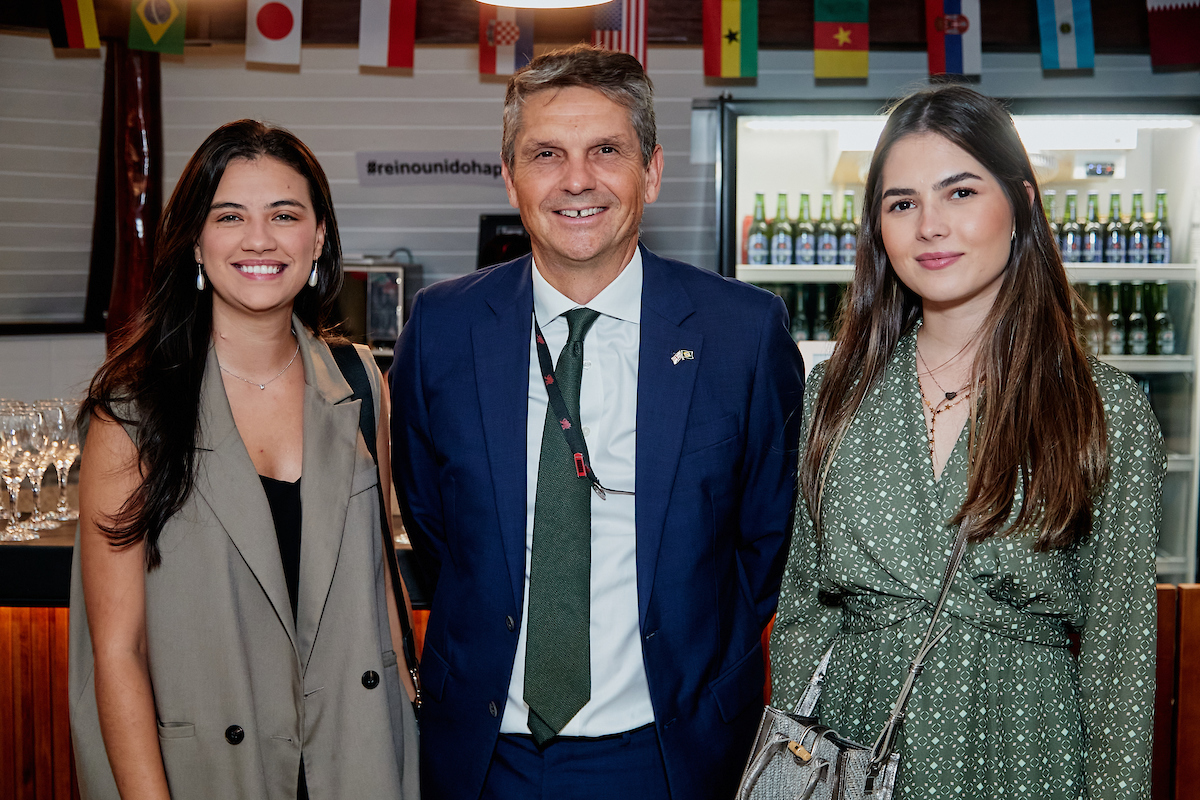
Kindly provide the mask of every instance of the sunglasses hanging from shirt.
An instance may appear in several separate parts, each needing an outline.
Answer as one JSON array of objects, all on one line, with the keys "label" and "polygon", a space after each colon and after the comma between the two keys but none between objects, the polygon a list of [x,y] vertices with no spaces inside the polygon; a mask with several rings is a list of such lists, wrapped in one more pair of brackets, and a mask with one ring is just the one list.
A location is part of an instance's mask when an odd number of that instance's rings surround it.
[{"label": "sunglasses hanging from shirt", "polygon": [[601,499],[606,499],[608,494],[633,496],[635,492],[612,489],[603,486],[592,468],[585,440],[574,420],[572,420],[555,377],[552,358],[544,337],[535,317],[534,324],[539,363],[551,407],[559,420],[563,434],[572,453],[577,476],[589,480],[593,489]]}]

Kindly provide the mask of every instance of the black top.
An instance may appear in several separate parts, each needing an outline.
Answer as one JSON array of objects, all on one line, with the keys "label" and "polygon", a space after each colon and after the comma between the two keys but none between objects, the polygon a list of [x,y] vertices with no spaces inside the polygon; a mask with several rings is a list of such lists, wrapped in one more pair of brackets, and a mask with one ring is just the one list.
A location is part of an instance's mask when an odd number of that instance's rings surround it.
[{"label": "black top", "polygon": [[300,567],[302,509],[301,505],[300,480],[290,483],[259,475],[261,480],[272,514],[294,621],[297,614],[297,604]]}]

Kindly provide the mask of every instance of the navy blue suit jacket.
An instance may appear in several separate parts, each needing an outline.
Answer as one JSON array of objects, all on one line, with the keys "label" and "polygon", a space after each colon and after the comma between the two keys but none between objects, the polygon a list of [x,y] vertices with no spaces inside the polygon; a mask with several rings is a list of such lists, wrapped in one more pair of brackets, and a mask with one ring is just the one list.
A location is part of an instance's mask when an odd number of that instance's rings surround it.
[{"label": "navy blue suit jacket", "polygon": [[[764,673],[760,635],[775,609],[791,529],[803,385],[802,360],[789,335],[786,307],[770,293],[685,264],[657,257],[643,248],[643,280],[638,387],[635,501],[637,590],[644,665],[673,798],[732,798],[761,711]],[[425,800],[478,798],[498,734],[520,631],[526,540],[526,422],[533,295],[529,256],[420,291],[399,340],[391,373],[393,468],[405,523],[420,564],[434,591],[422,660],[421,763]],[[694,358],[673,364],[671,354],[691,350]]]}]

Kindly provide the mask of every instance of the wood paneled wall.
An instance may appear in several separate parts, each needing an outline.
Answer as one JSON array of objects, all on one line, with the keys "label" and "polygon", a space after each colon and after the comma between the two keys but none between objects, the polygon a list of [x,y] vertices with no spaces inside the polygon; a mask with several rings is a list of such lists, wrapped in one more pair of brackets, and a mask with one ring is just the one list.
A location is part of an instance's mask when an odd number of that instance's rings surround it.
[{"label": "wood paneled wall", "polygon": [[67,679],[68,637],[68,608],[22,608],[0,607],[0,798],[15,800],[67,800],[78,797],[70,739]]}]

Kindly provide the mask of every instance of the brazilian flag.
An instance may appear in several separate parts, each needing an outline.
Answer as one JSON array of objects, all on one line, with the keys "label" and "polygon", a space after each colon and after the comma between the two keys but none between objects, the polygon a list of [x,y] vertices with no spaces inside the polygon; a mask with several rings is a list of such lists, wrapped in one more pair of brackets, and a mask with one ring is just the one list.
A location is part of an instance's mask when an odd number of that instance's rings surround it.
[{"label": "brazilian flag", "polygon": [[129,39],[129,47],[133,49],[183,55],[186,17],[186,2],[182,0],[134,0],[131,11]]}]

